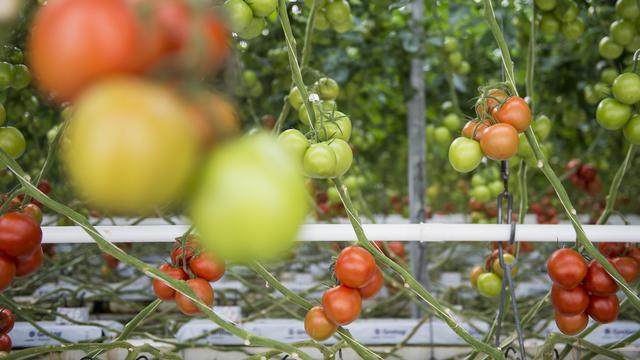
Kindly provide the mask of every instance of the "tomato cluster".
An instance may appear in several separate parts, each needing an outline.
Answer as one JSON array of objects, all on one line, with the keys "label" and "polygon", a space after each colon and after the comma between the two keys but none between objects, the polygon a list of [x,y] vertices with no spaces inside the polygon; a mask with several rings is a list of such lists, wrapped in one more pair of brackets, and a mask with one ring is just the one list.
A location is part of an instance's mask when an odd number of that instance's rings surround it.
[{"label": "tomato cluster", "polygon": [[591,195],[595,195],[601,192],[603,185],[597,169],[593,164],[584,164],[578,159],[571,159],[565,167],[566,171],[571,173],[569,178],[573,186],[578,189],[586,192]]},{"label": "tomato cluster", "polygon": [[[17,212],[13,211],[0,216],[0,292],[9,287],[15,277],[23,277],[31,274],[38,270],[43,261],[43,250],[41,245],[42,237],[42,231],[38,221],[31,216],[38,213],[32,210],[27,210],[27,212]],[[28,208],[32,208],[36,205],[31,204]],[[41,218],[41,214],[36,216]]]},{"label": "tomato cluster", "polygon": [[231,26],[231,30],[237,34],[240,38],[247,39],[251,39],[255,38],[261,34],[265,27],[265,17],[270,16],[274,13],[277,7],[278,0],[228,0],[224,2],[224,7],[228,15]]},{"label": "tomato cluster", "polygon": [[554,34],[560,31],[567,39],[576,40],[582,35],[585,29],[584,21],[578,16],[579,12],[578,5],[573,1],[541,0],[535,0],[536,7],[540,10],[538,20],[538,24],[543,33]]},{"label": "tomato cluster", "polygon": [[637,23],[640,16],[640,6],[633,0],[618,0],[615,5],[615,11],[618,18],[610,24],[609,31],[609,35],[604,37],[600,40],[598,48],[601,56],[609,60],[617,59],[626,51],[633,54],[640,46],[640,38],[637,28]]},{"label": "tomato cluster", "polygon": [[8,334],[13,328],[15,323],[15,316],[11,310],[4,308],[0,308],[0,352],[3,352],[7,353],[11,351],[12,345],[12,341]]},{"label": "tomato cluster", "polygon": [[466,123],[462,131],[462,136],[454,140],[449,149],[449,160],[454,169],[463,173],[469,172],[476,168],[484,155],[493,160],[508,160],[517,153],[519,144],[519,135],[531,125],[531,112],[527,103],[518,96],[510,96],[503,88],[491,87],[483,91],[475,106],[477,118]]},{"label": "tomato cluster", "polygon": [[314,113],[315,124],[311,124],[311,117],[303,101],[301,93],[297,87],[293,87],[287,99],[292,107],[298,111],[299,120],[306,128],[310,128],[313,137],[318,142],[310,142],[302,132],[296,129],[289,129],[279,134],[278,141],[285,146],[294,158],[302,164],[305,175],[314,178],[333,178],[341,176],[349,170],[353,161],[353,151],[348,141],[351,136],[352,126],[350,118],[338,110],[335,100],[339,96],[340,88],[336,81],[330,78],[325,77],[317,80],[311,89],[322,100],[313,102],[310,105]]},{"label": "tomato cluster", "polygon": [[469,73],[471,69],[471,65],[467,61],[463,59],[462,53],[458,50],[459,46],[457,38],[451,37],[445,37],[443,43],[442,48],[445,52],[447,56],[447,60],[449,65],[454,72],[461,75],[465,75]]},{"label": "tomato cluster", "polygon": [[[322,31],[330,28],[339,33],[344,33],[352,30],[354,26],[354,22],[349,3],[347,0],[319,0],[318,3],[314,21],[314,28]],[[309,9],[314,0],[308,0],[303,2]]]},{"label": "tomato cluster", "polygon": [[322,298],[322,306],[317,306],[309,310],[304,321],[305,330],[312,339],[319,341],[325,340],[334,334],[338,326],[344,326],[356,320],[359,316],[362,306],[362,300],[371,298],[379,292],[384,283],[383,274],[372,255],[362,247],[350,246],[341,251],[336,260],[335,267],[335,275],[340,284],[325,291]]},{"label": "tomato cluster", "polygon": [[558,213],[556,208],[552,202],[552,197],[548,195],[545,195],[540,202],[533,202],[530,207],[531,212],[535,213],[537,223],[542,224],[559,224],[558,216],[557,218]]},{"label": "tomato cluster", "polygon": [[640,76],[632,72],[626,72],[617,76],[613,81],[611,87],[611,92],[614,97],[607,97],[599,102],[596,111],[596,121],[604,128],[610,130],[617,130],[622,129],[625,137],[632,144],[640,144],[640,115],[634,114],[633,105],[640,102]]},{"label": "tomato cluster", "polygon": [[[616,293],[618,289],[617,283],[597,261],[593,260],[587,263],[580,253],[572,249],[557,249],[549,258],[547,264],[547,272],[553,283],[551,294],[551,300],[555,310],[555,320],[558,327],[564,334],[571,335],[577,334],[586,328],[589,316],[594,320],[600,323],[608,323],[613,321],[617,318],[619,310],[619,301]],[[624,278],[629,283],[636,281],[640,272],[640,264],[637,260],[640,252],[637,247],[632,246],[627,249],[624,243],[599,243],[598,247],[600,251]]]},{"label": "tomato cluster", "polygon": [[584,94],[585,100],[588,104],[592,105],[596,105],[603,99],[607,97],[611,94],[611,86],[619,74],[618,70],[614,67],[605,67],[600,73],[600,77],[599,81],[592,85],[591,84],[587,84],[584,89]]},{"label": "tomato cluster", "polygon": [[500,174],[497,168],[493,167],[488,167],[483,170],[475,174],[471,178],[471,187],[468,193],[470,197],[468,203],[471,213],[471,219],[473,223],[490,223],[492,218],[497,217],[497,208],[496,199],[503,190],[504,186],[500,178]]},{"label": "tomato cluster", "polygon": [[[499,251],[496,247],[490,255],[486,257],[484,266],[480,265],[475,266],[470,272],[470,283],[472,287],[477,289],[479,293],[483,296],[491,298],[500,295],[502,286],[502,278],[504,275],[504,270],[500,263],[499,255]],[[504,248],[503,253],[504,260],[506,264],[513,264],[516,260],[515,256],[513,255],[514,247],[510,245]],[[511,268],[511,275],[514,276],[518,273],[518,269],[516,265]]]},{"label": "tomato cluster", "polygon": [[[220,279],[225,273],[225,263],[210,253],[200,250],[197,244],[195,237],[188,237],[184,244],[177,240],[171,252],[171,264],[167,263],[160,266],[160,271],[175,279],[183,281],[189,286],[202,302],[211,307],[214,301],[214,293],[210,282],[214,282]],[[154,292],[159,299],[166,301],[170,301],[175,300],[176,304],[182,313],[186,315],[193,315],[201,313],[196,304],[161,280],[153,279],[153,286]]]},{"label": "tomato cluster", "polygon": [[462,123],[462,120],[460,115],[454,111],[453,106],[450,102],[444,102],[441,107],[443,112],[441,124],[437,125],[430,122],[426,127],[426,144],[432,144],[434,143],[443,146],[450,144],[452,137],[451,133],[459,130]]}]

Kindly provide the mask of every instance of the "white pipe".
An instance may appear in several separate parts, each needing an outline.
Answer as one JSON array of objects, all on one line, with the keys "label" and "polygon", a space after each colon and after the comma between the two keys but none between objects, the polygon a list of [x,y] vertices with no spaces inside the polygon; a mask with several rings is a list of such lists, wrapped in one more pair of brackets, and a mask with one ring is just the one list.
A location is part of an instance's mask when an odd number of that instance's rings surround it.
[{"label": "white pipe", "polygon": [[[363,228],[369,240],[400,241],[450,242],[473,241],[477,242],[500,241],[508,241],[510,226],[493,224],[447,224],[427,223],[425,224],[364,224]],[[188,225],[139,225],[135,226],[96,226],[97,230],[110,242],[172,242],[188,229]],[[543,242],[575,242],[575,233],[571,225],[545,225],[523,224],[516,227],[516,241]],[[302,226],[298,239],[302,241],[356,241],[356,235],[350,224],[307,224]],[[592,242],[640,242],[640,225],[583,225],[587,236]],[[43,243],[90,243],[94,241],[78,226],[45,226],[43,230]]]}]

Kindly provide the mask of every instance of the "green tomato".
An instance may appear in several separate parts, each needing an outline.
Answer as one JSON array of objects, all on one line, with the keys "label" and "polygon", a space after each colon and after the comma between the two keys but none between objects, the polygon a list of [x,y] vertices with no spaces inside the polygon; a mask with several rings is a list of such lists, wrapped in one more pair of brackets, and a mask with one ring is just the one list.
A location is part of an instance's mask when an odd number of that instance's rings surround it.
[{"label": "green tomato", "polygon": [[448,144],[451,142],[451,135],[450,130],[443,126],[439,126],[438,128],[437,126],[434,133],[435,137],[435,141],[438,143],[443,145]]},{"label": "green tomato", "polygon": [[436,199],[440,194],[440,188],[439,184],[433,184],[429,186],[428,186],[426,190],[426,194],[428,198],[432,201]]},{"label": "green tomato", "polygon": [[327,189],[327,194],[330,202],[335,204],[336,203],[340,203],[341,201],[340,197],[339,192],[335,186],[332,186]]},{"label": "green tomato", "polygon": [[351,20],[351,15],[349,3],[345,0],[336,0],[327,4],[325,8],[328,21],[334,26],[347,23]]},{"label": "green tomato", "polygon": [[554,13],[560,21],[564,22],[568,22],[572,21],[576,19],[579,11],[577,4],[573,1],[569,1],[562,5],[555,8]]},{"label": "green tomato", "polygon": [[251,8],[245,1],[241,0],[228,0],[224,2],[224,7],[227,14],[230,25],[231,31],[238,33],[248,27],[252,21],[254,16]]},{"label": "green tomato", "polygon": [[364,187],[366,185],[366,181],[367,181],[365,177],[361,175],[360,175],[356,177],[357,182],[357,186],[360,188]]},{"label": "green tomato", "polygon": [[243,84],[248,88],[250,88],[257,84],[258,82],[257,74],[252,70],[244,70],[242,73],[243,80]]},{"label": "green tomato", "polygon": [[601,99],[608,97],[611,93],[611,87],[603,82],[599,82],[594,85],[594,91],[597,96]]},{"label": "green tomato", "polygon": [[583,20],[580,18],[576,18],[575,20],[568,22],[563,23],[561,29],[562,32],[565,37],[571,40],[577,40],[584,32],[585,26]]},{"label": "green tomato", "polygon": [[335,101],[333,100],[325,100],[320,102],[320,109],[324,111],[324,112],[328,112],[331,113],[327,116],[330,116],[330,114],[337,110],[337,105]]},{"label": "green tomato", "polygon": [[339,139],[333,139],[329,145],[335,154],[336,160],[336,168],[335,172],[334,177],[339,177],[345,174],[350,168],[352,164],[353,160],[353,155],[352,150],[350,146],[346,141]]},{"label": "green tomato", "polygon": [[557,20],[556,16],[551,13],[543,13],[540,19],[540,23],[539,24],[542,32],[548,34],[554,34],[559,31],[561,27],[561,23]]},{"label": "green tomato", "polygon": [[251,21],[247,26],[237,33],[240,38],[249,40],[257,37],[261,34],[265,27],[265,22],[264,18],[260,17],[254,17]]},{"label": "green tomato", "polygon": [[540,10],[547,11],[553,10],[557,5],[557,0],[535,0],[534,2],[535,4]]},{"label": "green tomato", "polygon": [[443,125],[448,129],[451,131],[456,131],[460,129],[461,125],[461,121],[460,116],[455,113],[451,113],[447,115],[446,115],[443,120]]},{"label": "green tomato", "polygon": [[354,25],[353,17],[349,14],[348,20],[342,23],[337,24],[333,24],[333,29],[337,32],[342,34],[347,32],[353,29]]},{"label": "green tomato", "polygon": [[[310,126],[311,122],[310,114],[307,110],[305,105],[301,105],[298,111],[299,121],[305,125]],[[315,120],[320,119],[321,113],[319,108],[313,104],[311,104],[311,108],[312,108],[314,112]]]},{"label": "green tomato", "polygon": [[288,129],[281,133],[278,137],[278,141],[287,151],[290,154],[298,161],[301,163],[303,159],[305,153],[310,144],[307,138],[299,131],[295,129]]},{"label": "green tomato", "polygon": [[463,60],[457,69],[458,74],[462,75],[466,75],[470,72],[471,68],[471,66],[468,62]]},{"label": "green tomato", "polygon": [[606,59],[616,59],[621,56],[624,50],[624,47],[618,44],[611,39],[607,35],[600,40],[599,45],[599,51],[600,55]]},{"label": "green tomato", "polygon": [[1,149],[14,159],[16,159],[21,156],[24,152],[26,148],[26,141],[23,135],[17,128],[13,127],[2,127],[0,130],[0,149]]},{"label": "green tomato", "polygon": [[0,126],[4,125],[4,124],[6,121],[6,110],[3,104],[0,103]]},{"label": "green tomato", "polygon": [[535,121],[533,122],[532,127],[534,132],[538,137],[539,140],[542,141],[546,140],[550,134],[552,125],[551,119],[547,116],[543,114],[537,116]]},{"label": "green tomato", "polygon": [[318,94],[322,100],[335,100],[339,94],[340,88],[336,81],[330,78],[325,77],[318,80],[315,85]]},{"label": "green tomato", "polygon": [[31,80],[31,75],[28,67],[22,64],[14,65],[13,77],[12,86],[15,89],[20,90],[26,88],[30,84]]},{"label": "green tomato", "polygon": [[603,69],[601,73],[601,80],[607,85],[612,85],[615,79],[618,77],[619,73],[617,69],[612,67],[608,67],[608,68]]},{"label": "green tomato", "polygon": [[486,185],[487,181],[486,180],[482,175],[478,174],[474,174],[471,178],[471,183],[472,187],[477,187],[482,185]]},{"label": "green tomato", "polygon": [[[500,277],[502,277],[504,273],[504,270],[500,264],[499,258],[495,258],[493,262],[492,267],[493,272]],[[504,262],[507,264],[513,264],[516,260],[514,256],[513,255],[508,253],[504,253],[503,258],[504,256]],[[517,274],[518,270],[517,266],[515,266],[511,268],[511,275],[514,276]]]},{"label": "green tomato", "polygon": [[253,12],[253,17],[263,17],[267,16],[271,14],[276,10],[277,6],[277,0],[244,0],[250,7]]},{"label": "green tomato", "polygon": [[631,42],[636,34],[636,28],[634,23],[629,20],[622,19],[614,21],[611,25],[609,29],[612,40],[616,43],[623,46]]},{"label": "green tomato", "polygon": [[637,50],[640,49],[640,35],[638,34],[636,34],[631,41],[626,45],[625,46],[625,50],[631,53],[633,53]]},{"label": "green tomato", "polygon": [[638,7],[637,0],[618,0],[615,5],[616,13],[617,15],[626,19],[632,20],[638,18],[640,15],[640,7]]},{"label": "green tomato", "polygon": [[502,181],[500,180],[495,180],[488,184],[488,185],[491,195],[492,198],[497,198],[499,195],[504,189],[504,185]]},{"label": "green tomato", "polygon": [[475,198],[480,202],[484,203],[488,202],[491,198],[491,193],[490,188],[484,185],[474,187],[471,191],[471,195]]},{"label": "green tomato", "polygon": [[459,52],[455,51],[448,55],[448,61],[452,68],[458,68],[461,64],[463,60],[463,55]]},{"label": "green tomato", "polygon": [[329,21],[327,18],[326,14],[326,10],[323,8],[316,12],[315,18],[314,21],[314,25],[315,29],[322,31],[329,29],[330,25]]},{"label": "green tomato", "polygon": [[606,98],[599,103],[596,112],[596,120],[604,129],[614,130],[621,129],[628,121],[631,115],[631,108],[629,105],[623,104],[612,98]]},{"label": "green tomato", "polygon": [[483,154],[478,141],[462,137],[459,137],[451,143],[448,154],[449,162],[456,171],[463,173],[469,172],[475,169],[481,162]]},{"label": "green tomato", "polygon": [[308,212],[307,191],[298,166],[270,135],[260,134],[242,138],[218,147],[206,163],[198,187],[193,196],[190,211],[194,225],[200,236],[198,243],[222,259],[243,262],[275,260],[285,254],[295,243],[295,237]]},{"label": "green tomato", "polygon": [[263,92],[263,88],[262,84],[258,82],[250,88],[248,93],[247,96],[252,98],[256,98],[261,96]]},{"label": "green tomato", "polygon": [[352,175],[347,177],[346,177],[344,181],[344,185],[349,189],[354,190],[358,188],[359,188],[359,182],[357,177]]},{"label": "green tomato", "polygon": [[491,272],[487,272],[482,274],[478,277],[477,284],[478,292],[483,296],[492,298],[500,295],[502,286],[502,279],[497,275]]},{"label": "green tomato", "polygon": [[634,73],[623,73],[615,79],[611,88],[613,94],[615,99],[625,104],[631,105],[636,103],[636,102],[640,101],[640,76]]},{"label": "green tomato", "polygon": [[352,130],[352,125],[349,117],[340,111],[323,112],[316,118],[319,119],[321,115],[323,118],[322,126],[320,126],[320,121],[316,122],[316,129],[318,132],[318,137],[324,141],[332,139],[341,139],[345,141],[349,141]]},{"label": "green tomato", "polygon": [[308,148],[304,155],[303,164],[304,169],[308,176],[314,178],[330,178],[335,176],[337,165],[336,155],[333,149],[329,146],[327,142],[320,142],[322,143],[313,144]]},{"label": "green tomato", "polygon": [[455,51],[458,47],[458,41],[455,37],[446,36],[443,42],[443,48],[445,51],[449,53]]},{"label": "green tomato", "polygon": [[600,99],[600,97],[596,93],[591,85],[586,85],[584,89],[584,96],[585,100],[588,104],[593,105],[597,104]]},{"label": "green tomato", "polygon": [[493,167],[487,167],[484,171],[485,178],[491,180],[495,180],[500,178],[500,172],[497,168],[492,166]]},{"label": "green tomato", "polygon": [[526,139],[526,137],[524,133],[520,133],[519,136],[519,141],[517,155],[523,158],[527,159],[535,156],[532,148]]},{"label": "green tomato", "polygon": [[300,108],[303,104],[303,99],[300,91],[297,87],[293,87],[290,91],[288,98],[287,98],[290,104],[294,109],[299,110]]},{"label": "green tomato", "polygon": [[632,144],[636,145],[640,145],[640,115],[636,114],[631,117],[631,118],[623,128],[623,132],[626,139]]},{"label": "green tomato", "polygon": [[12,85],[13,81],[14,72],[13,67],[14,66],[9,63],[5,62],[0,62],[0,90],[6,89]]}]

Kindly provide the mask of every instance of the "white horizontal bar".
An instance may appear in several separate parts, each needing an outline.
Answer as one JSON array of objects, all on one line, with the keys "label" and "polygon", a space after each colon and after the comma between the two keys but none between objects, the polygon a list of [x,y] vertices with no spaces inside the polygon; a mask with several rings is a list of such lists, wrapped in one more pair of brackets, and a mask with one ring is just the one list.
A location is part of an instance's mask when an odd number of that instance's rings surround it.
[{"label": "white horizontal bar", "polygon": [[[363,228],[369,240],[398,241],[449,242],[474,241],[484,242],[493,241],[508,241],[511,226],[492,224],[449,224],[427,223],[425,224],[364,224]],[[172,242],[188,229],[188,225],[144,225],[124,226],[96,226],[97,230],[110,242]],[[543,242],[575,242],[575,233],[572,225],[549,225],[523,224],[516,227],[516,241]],[[356,235],[350,224],[307,224],[302,226],[298,239],[302,241],[356,241]],[[583,225],[587,236],[592,242],[640,242],[640,225]],[[92,243],[92,239],[79,226],[45,226],[43,230],[43,243]]]}]

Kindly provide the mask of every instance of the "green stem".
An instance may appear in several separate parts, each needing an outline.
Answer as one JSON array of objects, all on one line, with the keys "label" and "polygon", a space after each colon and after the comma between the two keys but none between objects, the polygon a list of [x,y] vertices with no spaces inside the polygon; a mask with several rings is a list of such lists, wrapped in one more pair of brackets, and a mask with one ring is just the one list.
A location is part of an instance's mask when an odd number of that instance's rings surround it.
[{"label": "green stem", "polygon": [[607,197],[605,208],[600,216],[597,221],[598,225],[606,224],[613,210],[617,197],[618,192],[623,178],[625,174],[629,167],[634,155],[636,148],[634,145],[630,145],[624,160],[618,169],[611,184]]}]

